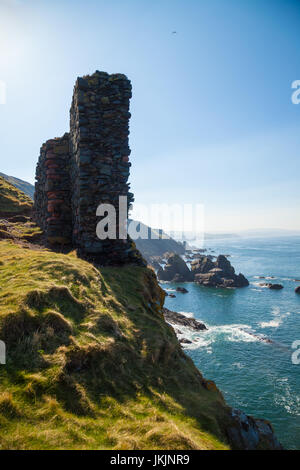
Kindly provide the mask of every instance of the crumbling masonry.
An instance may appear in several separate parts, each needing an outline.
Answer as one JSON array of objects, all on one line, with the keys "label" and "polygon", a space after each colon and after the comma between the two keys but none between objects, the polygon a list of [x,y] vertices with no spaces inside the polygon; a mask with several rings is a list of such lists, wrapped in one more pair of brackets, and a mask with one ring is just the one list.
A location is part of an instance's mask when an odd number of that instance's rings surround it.
[{"label": "crumbling masonry", "polygon": [[130,151],[128,143],[129,127],[129,101],[131,97],[131,84],[124,74],[110,74],[97,71],[93,75],[78,78],[75,85],[70,113],[70,133],[66,133],[63,137],[49,140],[42,145],[36,173],[34,212],[36,221],[43,228],[48,245],[72,245],[78,249],[79,254],[91,257],[102,264],[118,264],[131,263],[144,264],[141,256],[130,239],[100,240],[96,234],[96,226],[100,219],[95,212],[100,203],[109,203],[115,207],[117,215],[117,234],[118,226],[119,196],[127,196],[127,213],[130,204],[133,200],[133,194],[129,192],[128,178],[130,165],[129,160]]}]

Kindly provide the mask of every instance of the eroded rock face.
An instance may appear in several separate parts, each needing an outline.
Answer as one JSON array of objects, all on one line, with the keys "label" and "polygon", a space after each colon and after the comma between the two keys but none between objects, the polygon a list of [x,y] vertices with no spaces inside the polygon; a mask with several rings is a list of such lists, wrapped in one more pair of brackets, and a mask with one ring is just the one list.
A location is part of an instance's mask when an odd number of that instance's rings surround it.
[{"label": "eroded rock face", "polygon": [[167,322],[173,324],[178,325],[182,325],[191,328],[191,329],[196,331],[207,330],[207,328],[203,323],[198,321],[193,318],[190,318],[183,315],[177,312],[172,311],[164,307],[163,310],[164,317]]},{"label": "eroded rock face", "polygon": [[275,435],[271,424],[269,421],[261,419],[256,419],[250,416],[237,409],[232,409],[233,425],[228,428],[227,432],[230,443],[233,449],[240,450],[257,450],[261,449],[276,450],[281,450],[282,446],[277,439]]},{"label": "eroded rock face", "polygon": [[[234,268],[224,255],[219,255],[215,262],[204,260],[204,265],[200,262],[199,264],[200,268],[198,267],[191,272],[195,273],[194,277],[194,281],[199,284],[204,286],[211,287],[222,287],[227,288],[240,287],[244,287],[249,285],[248,281],[242,273],[236,275]],[[207,271],[206,269],[212,265],[213,267]],[[199,274],[199,268],[201,272]]]},{"label": "eroded rock face", "polygon": [[207,273],[212,269],[216,266],[215,265],[211,259],[206,256],[202,256],[200,257],[195,259],[191,264],[191,270],[194,277],[197,274],[202,274]]},{"label": "eroded rock face", "polygon": [[184,282],[188,282],[192,280],[191,272],[185,262],[180,256],[176,254],[170,255],[164,268],[160,268],[157,273],[158,279],[163,281]]}]

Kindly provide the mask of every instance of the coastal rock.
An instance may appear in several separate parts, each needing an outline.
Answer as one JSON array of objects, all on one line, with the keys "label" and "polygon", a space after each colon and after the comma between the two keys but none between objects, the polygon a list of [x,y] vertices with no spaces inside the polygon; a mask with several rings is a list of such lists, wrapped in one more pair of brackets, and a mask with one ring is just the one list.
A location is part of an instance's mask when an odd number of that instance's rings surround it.
[{"label": "coastal rock", "polygon": [[195,282],[201,285],[209,287],[222,287],[226,288],[239,287],[244,287],[250,284],[243,274],[236,275],[233,267],[228,259],[223,255],[219,255],[215,261],[213,261],[207,256],[203,256],[193,261],[191,265],[191,271]]},{"label": "coastal rock", "polygon": [[187,282],[192,280],[191,272],[185,262],[179,255],[175,254],[171,254],[167,259],[167,263],[164,268],[160,268],[157,273],[158,279],[164,281],[183,282]]},{"label": "coastal rock", "polygon": [[192,344],[192,341],[188,340],[190,339],[184,338],[182,338],[178,341],[182,344]]},{"label": "coastal rock", "polygon": [[184,315],[177,312],[172,311],[164,307],[163,310],[164,317],[167,322],[173,324],[186,326],[186,327],[190,328],[195,331],[207,330],[207,328],[203,323],[198,321],[193,318],[187,317]]},{"label": "coastal rock", "polygon": [[272,282],[269,286],[270,289],[273,290],[279,290],[283,289],[283,285],[279,284],[272,284]]},{"label": "coastal rock", "polygon": [[283,285],[279,284],[265,283],[260,283],[259,285],[263,287],[267,287],[272,290],[279,290],[283,289]]},{"label": "coastal rock", "polygon": [[211,259],[206,256],[199,256],[201,257],[195,259],[191,264],[191,269],[192,275],[208,273],[209,271],[215,267],[214,263]]},{"label": "coastal rock", "polygon": [[188,290],[186,288],[182,287],[178,287],[177,286],[176,291],[183,293],[188,293]]},{"label": "coastal rock", "polygon": [[230,262],[224,255],[219,255],[215,263],[216,267],[222,270],[225,276],[230,277],[234,276],[235,275],[235,271]]},{"label": "coastal rock", "polygon": [[208,287],[218,287],[227,288],[240,287],[244,287],[249,285],[248,281],[243,274],[236,275],[235,273],[231,274],[226,273],[220,268],[215,268],[207,273],[203,274],[196,274],[194,280],[198,284]]},{"label": "coastal rock", "polygon": [[257,450],[261,449],[278,450],[282,450],[282,446],[277,439],[275,435],[271,424],[269,421],[261,419],[257,419],[247,415],[243,412],[237,409],[232,409],[233,425],[227,429],[228,437],[231,445],[234,450]]},{"label": "coastal rock", "polygon": [[297,286],[295,289],[295,293],[300,294],[300,286]]}]

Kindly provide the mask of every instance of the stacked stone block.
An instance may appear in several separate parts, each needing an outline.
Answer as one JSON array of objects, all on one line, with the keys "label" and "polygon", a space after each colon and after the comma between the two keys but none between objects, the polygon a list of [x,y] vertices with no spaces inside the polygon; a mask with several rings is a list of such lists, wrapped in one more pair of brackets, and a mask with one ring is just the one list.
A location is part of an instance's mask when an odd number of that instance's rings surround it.
[{"label": "stacked stone block", "polygon": [[72,234],[71,219],[72,221],[70,194],[70,179],[69,168],[70,164],[69,141],[69,134],[66,133],[63,137],[59,138],[51,139],[42,145],[36,172],[35,201],[34,208],[36,220],[43,229],[45,233],[46,239],[49,244],[59,244],[66,245],[70,244]]},{"label": "stacked stone block", "polygon": [[[75,86],[70,113],[70,134],[65,134],[62,138],[48,141],[42,147],[36,174],[35,216],[37,221],[45,231],[48,242],[52,244],[69,242],[78,249],[79,254],[89,257],[102,264],[144,263],[132,240],[128,237],[124,239],[119,239],[119,196],[127,196],[127,211],[133,199],[133,194],[129,192],[128,178],[130,166],[129,159],[130,151],[128,143],[129,127],[129,103],[131,96],[131,84],[124,74],[110,74],[96,71],[93,75],[77,79]],[[100,240],[96,234],[96,227],[101,218],[96,216],[97,207],[102,203],[114,205],[116,212],[117,238]],[[68,209],[67,214],[62,212],[61,208]]]}]

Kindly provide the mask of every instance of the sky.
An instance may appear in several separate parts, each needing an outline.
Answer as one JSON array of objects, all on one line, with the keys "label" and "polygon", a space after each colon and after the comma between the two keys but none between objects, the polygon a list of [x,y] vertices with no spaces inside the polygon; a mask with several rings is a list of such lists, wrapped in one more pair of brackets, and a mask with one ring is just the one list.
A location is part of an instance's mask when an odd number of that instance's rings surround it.
[{"label": "sky", "polygon": [[0,99],[5,85],[5,103],[0,105],[0,171],[34,183],[34,175],[40,147],[44,141],[68,131],[69,115],[73,86],[77,77],[99,70],[124,73],[132,80],[133,96],[131,103],[130,141],[132,166],[130,180],[137,204],[191,204],[204,206],[206,231],[235,231],[260,228],[275,228],[300,230],[300,105],[292,103],[292,83],[300,78],[300,1],[281,0],[25,0],[0,0]]}]

